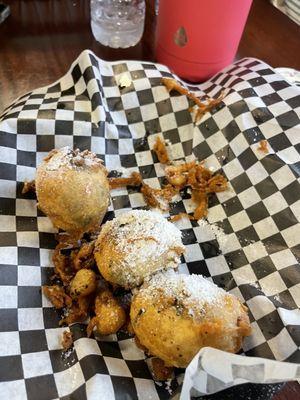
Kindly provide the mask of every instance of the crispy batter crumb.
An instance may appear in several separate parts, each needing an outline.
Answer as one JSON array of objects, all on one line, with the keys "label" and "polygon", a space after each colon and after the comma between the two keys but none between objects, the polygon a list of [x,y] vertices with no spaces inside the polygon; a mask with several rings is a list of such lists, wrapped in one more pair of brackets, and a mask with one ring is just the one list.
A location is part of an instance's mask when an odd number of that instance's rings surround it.
[{"label": "crispy batter crumb", "polygon": [[104,335],[108,335],[116,333],[125,323],[127,317],[125,311],[122,307],[109,289],[105,288],[100,291],[97,295],[95,299],[95,307],[94,305],[95,316],[89,322],[87,329],[87,336],[90,337],[95,327],[99,334]]},{"label": "crispy batter crumb", "polygon": [[196,190],[193,190],[192,193],[192,200],[197,204],[196,208],[194,212],[194,219],[197,220],[201,219],[207,216],[208,210],[208,198],[206,194]]},{"label": "crispy batter crumb", "polygon": [[69,256],[67,256],[61,253],[61,249],[59,244],[54,251],[52,259],[54,265],[54,269],[55,273],[60,279],[65,286],[67,286],[75,275],[75,272],[72,267],[69,260]]},{"label": "crispy batter crumb", "polygon": [[71,332],[65,330],[63,333],[61,344],[62,344],[64,351],[66,351],[70,349],[73,345],[73,336]]},{"label": "crispy batter crumb", "polygon": [[267,140],[261,140],[259,143],[259,145],[257,149],[259,150],[257,151],[260,151],[265,154],[268,154],[269,152],[268,148],[268,144]]},{"label": "crispy batter crumb", "polygon": [[195,160],[194,162],[185,163],[177,165],[167,166],[165,170],[166,177],[169,183],[175,187],[179,189],[181,189],[187,185],[188,180],[189,176],[191,173],[191,171],[194,171],[196,164]]},{"label": "crispy batter crumb", "polygon": [[127,178],[121,178],[123,177],[115,178],[109,178],[109,180],[110,188],[113,189],[125,186],[140,186],[142,183],[142,179],[140,173],[136,172],[132,172],[131,176]]},{"label": "crispy batter crumb", "polygon": [[163,164],[168,164],[170,162],[166,147],[164,140],[163,142],[160,137],[157,137],[156,141],[153,148],[157,156],[160,163]]},{"label": "crispy batter crumb", "polygon": [[148,185],[144,183],[142,184],[141,193],[142,193],[146,203],[151,207],[156,208],[158,208],[166,212],[169,208],[169,203],[174,195],[178,193],[177,189],[170,185],[165,186],[163,189],[158,189],[152,188]]},{"label": "crispy batter crumb", "polygon": [[[214,107],[218,105],[224,98],[224,92],[221,93],[219,97],[215,99],[209,98],[204,101],[197,97],[191,92],[187,89],[180,85],[180,83],[174,79],[170,78],[162,78],[162,82],[163,84],[169,92],[174,90],[181,94],[185,95],[195,103],[196,107],[195,122],[198,122],[206,112],[210,111]],[[188,109],[190,112],[194,111],[194,107]]]},{"label": "crispy batter crumb", "polygon": [[47,298],[51,301],[55,308],[60,309],[66,306],[70,306],[72,303],[72,299],[65,292],[64,287],[58,285],[48,286],[47,287],[46,285],[42,287],[43,292]]},{"label": "crispy batter crumb", "polygon": [[159,381],[165,381],[171,379],[173,375],[174,368],[165,366],[164,361],[157,357],[153,357],[150,362],[150,366],[152,374],[153,374],[154,380]]},{"label": "crispy batter crumb", "polygon": [[183,218],[188,218],[190,220],[195,220],[195,217],[186,213],[182,212],[181,213],[174,215],[170,217],[170,220],[173,222],[177,221]]},{"label": "crispy batter crumb", "polygon": [[76,301],[73,301],[71,307],[68,308],[68,313],[65,318],[62,319],[59,324],[61,325],[65,324],[69,325],[76,322],[81,322],[85,320],[87,318],[88,314],[88,309],[91,302],[92,296],[84,296],[76,298]]},{"label": "crispy batter crumb", "polygon": [[34,192],[35,194],[36,189],[35,184],[35,180],[31,180],[33,181],[25,181],[23,185],[22,192],[22,194],[25,194],[29,192]]},{"label": "crispy batter crumb", "polygon": [[93,255],[95,244],[95,240],[93,240],[93,241],[85,243],[84,242],[78,251],[74,256],[73,261],[74,269],[77,271],[82,268],[86,268],[88,269],[92,268],[95,263],[94,253]]},{"label": "crispy batter crumb", "polygon": [[[213,175],[213,173],[208,169],[204,167],[203,163],[197,164],[194,160],[193,162],[172,166],[168,166],[165,170],[167,179],[170,184],[179,189],[183,189],[185,187],[192,187],[192,199],[197,205],[192,219],[198,220],[206,216],[208,211],[208,194],[225,191],[228,183],[226,178],[220,174]],[[174,219],[174,216],[171,220],[175,221],[181,218]]]}]

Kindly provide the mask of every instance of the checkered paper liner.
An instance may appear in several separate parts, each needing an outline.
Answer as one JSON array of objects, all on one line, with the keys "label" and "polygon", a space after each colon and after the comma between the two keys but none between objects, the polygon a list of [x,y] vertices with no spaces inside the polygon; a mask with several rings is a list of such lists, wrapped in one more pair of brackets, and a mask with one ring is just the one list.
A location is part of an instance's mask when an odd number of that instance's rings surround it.
[{"label": "checkered paper liner", "polygon": [[[169,399],[169,389],[180,392],[183,400],[191,395],[213,393],[230,386],[248,382],[275,382],[300,378],[300,271],[298,262],[300,258],[300,155],[300,89],[289,84],[269,66],[255,59],[244,59],[231,65],[204,84],[188,87],[198,95],[218,96],[223,89],[226,93],[225,100],[195,126],[188,110],[189,102],[185,96],[169,93],[161,83],[161,76],[173,77],[166,67],[151,63],[132,61],[106,62],[85,50],[72,65],[68,73],[54,84],[34,91],[20,98],[5,111],[0,121],[0,243],[1,247],[0,284],[0,398],[39,400],[61,399]],[[187,220],[178,221],[187,250],[180,266],[180,272],[202,274],[241,299],[248,305],[253,334],[245,340],[242,355],[234,355],[208,348],[202,349],[187,369],[183,385],[181,372],[168,386],[155,384],[150,375],[143,352],[136,347],[131,337],[123,333],[95,339],[86,337],[84,324],[75,324],[70,327],[75,339],[75,350],[68,355],[63,354],[60,341],[64,328],[58,328],[59,316],[39,288],[47,282],[52,272],[51,254],[55,246],[54,230],[49,220],[37,209],[35,198],[21,193],[23,180],[34,179],[37,165],[51,149],[67,146],[95,151],[111,171],[123,167],[140,172],[146,183],[158,188],[163,181],[164,171],[152,149],[157,134],[169,140],[173,156],[179,160],[205,159],[208,166],[221,171],[230,181],[230,189],[210,199],[208,221],[223,228],[227,237],[226,248],[222,249],[209,227]],[[133,189],[123,188],[112,191],[112,202],[105,219],[110,219],[130,209],[146,207],[142,195]],[[170,214],[192,211],[190,195],[186,193],[171,207]],[[266,138],[271,151],[266,156],[257,150],[258,142]],[[117,83],[124,74],[132,81],[129,87],[120,87]]]}]

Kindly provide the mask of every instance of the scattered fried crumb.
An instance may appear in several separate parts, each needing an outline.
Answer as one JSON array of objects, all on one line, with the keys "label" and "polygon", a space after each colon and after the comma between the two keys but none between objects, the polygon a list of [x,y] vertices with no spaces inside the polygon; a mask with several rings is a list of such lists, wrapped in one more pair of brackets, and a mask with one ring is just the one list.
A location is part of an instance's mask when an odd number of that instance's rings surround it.
[{"label": "scattered fried crumb", "polygon": [[108,288],[103,288],[105,289],[100,290],[95,299],[94,309],[95,315],[89,322],[87,328],[87,336],[90,337],[95,327],[98,333],[102,335],[107,335],[114,334],[122,328],[126,322],[127,316],[124,309],[119,303],[119,302],[113,294]]},{"label": "scattered fried crumb", "polygon": [[221,174],[217,174],[208,180],[207,194],[208,193],[213,193],[222,192],[228,189],[228,182],[226,178],[222,175]]},{"label": "scattered fried crumb", "polygon": [[259,143],[259,145],[257,149],[257,150],[263,152],[261,153],[267,154],[269,153],[268,144],[267,140],[261,140]]},{"label": "scattered fried crumb", "polygon": [[174,370],[174,368],[165,366],[164,361],[159,358],[155,357],[152,357],[150,361],[150,366],[152,374],[153,374],[154,380],[159,381],[166,381],[172,378]]},{"label": "scattered fried crumb", "polygon": [[197,205],[193,215],[195,220],[199,220],[207,216],[208,210],[208,199],[207,194],[204,193],[200,191],[194,190],[192,192],[192,199]]},{"label": "scattered fried crumb", "polygon": [[[220,174],[213,175],[212,171],[204,166],[203,163],[197,163],[194,161],[192,162],[166,167],[165,171],[168,182],[175,187],[182,190],[185,187],[190,187],[192,190],[192,199],[196,204],[196,208],[192,219],[198,220],[206,216],[208,211],[208,195],[214,193],[224,191],[227,189],[228,185],[227,179]],[[172,218],[173,221],[181,218],[176,219]]]},{"label": "scattered fried crumb", "polygon": [[194,160],[193,162],[180,164],[178,165],[174,165],[166,167],[165,171],[166,177],[169,183],[175,187],[179,189],[181,189],[187,185],[188,177],[190,173],[189,171],[193,170],[196,166],[196,162]]},{"label": "scattered fried crumb", "polygon": [[154,208],[158,208],[162,210],[163,211],[167,211],[169,208],[169,204],[171,201],[173,196],[178,193],[177,189],[170,185],[165,186],[163,189],[158,189],[152,188],[148,185],[144,183],[142,184],[141,193],[142,193],[146,203],[151,207]]},{"label": "scattered fried crumb", "polygon": [[66,351],[70,349],[73,345],[73,336],[71,332],[66,330],[63,333],[61,344],[62,344],[64,351]]},{"label": "scattered fried crumb", "polygon": [[153,148],[157,156],[160,163],[163,164],[168,164],[170,162],[166,147],[164,140],[163,142],[160,137],[157,137],[156,141]]},{"label": "scattered fried crumb", "polygon": [[67,286],[75,275],[75,271],[73,269],[69,259],[69,256],[62,254],[61,251],[60,245],[58,245],[54,251],[52,259],[54,265],[54,269],[55,273],[59,278],[62,281],[63,285]]},{"label": "scattered fried crumb", "polygon": [[174,222],[179,220],[183,218],[188,218],[190,220],[195,220],[195,217],[186,213],[182,212],[181,213],[174,215],[170,217],[170,221]]},{"label": "scattered fried crumb", "polygon": [[75,254],[73,260],[74,269],[77,271],[82,268],[87,268],[89,269],[93,267],[95,263],[94,252],[95,242],[93,239],[93,241],[85,243],[83,243],[79,250]]},{"label": "scattered fried crumb", "polygon": [[77,249],[80,247],[81,243],[78,239],[77,237],[71,236],[66,232],[60,232],[55,235],[55,239],[56,239],[58,243],[56,247],[57,250]]},{"label": "scattered fried crumb", "polygon": [[22,192],[22,194],[25,194],[29,192],[34,192],[35,194],[36,189],[35,184],[35,180],[31,180],[33,181],[25,181],[23,185]]},{"label": "scattered fried crumb", "polygon": [[68,307],[72,304],[72,300],[71,297],[66,294],[65,291],[64,287],[58,285],[48,286],[47,287],[46,285],[42,287],[43,292],[47,298],[51,301],[55,308],[60,309],[66,306]]},{"label": "scattered fried crumb", "polygon": [[109,178],[109,184],[111,189],[113,189],[126,186],[140,186],[142,183],[142,179],[140,173],[136,172],[132,172],[131,176],[127,178],[118,177],[120,178]]},{"label": "scattered fried crumb", "polygon": [[166,88],[169,92],[174,90],[181,94],[185,95],[195,103],[196,109],[192,107],[188,110],[191,112],[196,111],[195,118],[195,122],[198,122],[206,112],[210,111],[214,107],[218,105],[224,98],[224,93],[223,91],[217,99],[210,98],[203,100],[197,97],[191,92],[187,89],[180,85],[180,83],[174,79],[170,78],[162,78],[161,81]]},{"label": "scattered fried crumb", "polygon": [[66,317],[61,320],[59,324],[62,325],[66,324],[69,325],[76,322],[81,322],[85,320],[88,316],[88,310],[93,297],[92,295],[90,296],[85,296],[79,297],[75,300],[73,300],[71,307],[68,308],[68,311]]}]

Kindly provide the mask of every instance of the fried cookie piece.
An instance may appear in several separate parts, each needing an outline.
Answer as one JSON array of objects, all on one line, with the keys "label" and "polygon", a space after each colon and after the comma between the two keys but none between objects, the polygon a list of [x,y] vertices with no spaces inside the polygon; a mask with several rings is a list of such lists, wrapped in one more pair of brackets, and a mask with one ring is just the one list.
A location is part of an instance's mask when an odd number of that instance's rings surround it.
[{"label": "fried cookie piece", "polygon": [[107,210],[109,203],[109,186],[107,178],[107,172],[103,165],[101,160],[97,158],[95,154],[86,150],[82,152],[65,147],[58,150],[52,150],[38,168],[35,182],[38,201],[38,206],[51,220],[55,227],[66,231],[75,237],[79,237],[85,232],[95,229],[101,222]]},{"label": "fried cookie piece", "polygon": [[124,310],[113,295],[109,289],[105,288],[100,291],[97,295],[95,301],[95,312],[96,316],[91,319],[88,325],[87,330],[88,337],[90,337],[95,327],[98,333],[102,335],[109,335],[115,333],[125,324],[126,320],[126,314]]},{"label": "fried cookie piece", "polygon": [[206,279],[199,275],[189,275],[177,274],[173,271],[159,272],[145,283],[133,297],[130,313],[132,327],[140,343],[147,349],[149,353],[162,359],[166,366],[172,366],[185,368],[200,349],[208,346],[234,353],[241,348],[243,338],[251,333],[249,320],[246,307],[234,296],[229,294]]},{"label": "fried cookie piece", "polygon": [[184,248],[181,238],[181,232],[173,224],[168,221],[160,214],[155,212],[142,210],[135,210],[123,214],[108,222],[104,225],[96,242],[95,251],[95,257],[98,268],[101,274],[106,280],[112,284],[121,286],[129,289],[140,285],[146,277],[161,269],[176,268],[180,261],[180,256],[184,252]]}]

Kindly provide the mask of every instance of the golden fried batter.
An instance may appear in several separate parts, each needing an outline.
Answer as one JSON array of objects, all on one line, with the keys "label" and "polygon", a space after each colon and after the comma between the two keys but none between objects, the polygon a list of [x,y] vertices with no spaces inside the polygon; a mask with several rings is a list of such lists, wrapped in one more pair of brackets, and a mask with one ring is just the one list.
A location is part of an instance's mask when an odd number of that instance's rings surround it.
[{"label": "golden fried batter", "polygon": [[44,160],[37,170],[36,181],[36,189],[39,207],[51,220],[54,226],[68,232],[75,237],[79,237],[85,232],[95,229],[101,222],[107,210],[109,202],[109,187],[106,170],[103,166],[101,160],[97,158],[95,154],[85,150],[81,152],[78,150],[72,151],[70,148],[66,147],[59,150],[53,150]]},{"label": "golden fried batter", "polygon": [[69,325],[76,322],[81,322],[85,320],[88,316],[88,312],[92,297],[90,296],[81,296],[83,297],[78,297],[78,299],[74,301],[74,299],[72,305],[68,309],[68,311],[66,317],[61,320],[59,324],[61,325],[65,324]]},{"label": "golden fried batter", "polygon": [[25,193],[31,192],[35,193],[36,189],[35,184],[35,180],[31,180],[33,181],[25,181],[23,185],[22,192],[22,194],[27,194]]},{"label": "golden fried batter", "polygon": [[249,335],[251,331],[246,309],[235,296],[228,294],[223,290],[199,275],[181,275],[171,271],[154,275],[133,297],[130,314],[133,329],[141,344],[148,349],[149,353],[162,359],[166,366],[186,367],[199,350],[203,347],[209,346],[230,352],[237,352],[241,347],[243,337]]},{"label": "golden fried batter", "polygon": [[80,269],[76,274],[72,280],[69,287],[70,294],[73,299],[75,299],[81,296],[85,296],[89,295],[95,291],[97,286],[96,274],[93,270],[83,268],[85,269]]},{"label": "golden fried batter", "polygon": [[[196,208],[194,212],[193,219],[198,220],[206,216],[208,211],[208,195],[214,193],[224,191],[227,189],[227,179],[220,174],[214,174],[201,163],[199,164],[194,161],[192,162],[176,165],[166,167],[165,171],[166,173],[166,177],[169,183],[179,190],[189,186],[192,190],[192,199],[196,204]],[[173,218],[172,221],[177,220]]]},{"label": "golden fried batter", "polygon": [[72,300],[70,296],[66,294],[64,289],[63,287],[58,285],[48,286],[47,287],[46,285],[42,287],[43,292],[47,298],[51,301],[55,308],[60,309],[66,306],[68,307],[72,305]]},{"label": "golden fried batter", "polygon": [[167,367],[164,362],[164,361],[157,357],[151,357],[153,358],[149,359],[150,369],[152,373],[153,377],[155,381],[164,381],[168,380],[173,378],[172,377],[174,372],[174,368],[172,367]]},{"label": "golden fried batter", "polygon": [[136,172],[132,172],[129,178],[122,177],[114,178],[109,178],[109,184],[111,189],[113,189],[126,186],[140,186],[142,183],[142,179],[140,173]]},{"label": "golden fried batter", "polygon": [[142,185],[141,192],[147,205],[153,208],[158,208],[162,210],[163,211],[167,211],[169,208],[169,204],[171,201],[173,196],[177,194],[178,190],[172,186],[168,185],[161,189],[155,189],[144,183]]},{"label": "golden fried batter", "polygon": [[269,152],[268,148],[268,144],[267,140],[261,140],[259,143],[259,145],[257,149],[263,153],[268,154]]},{"label": "golden fried batter", "polygon": [[153,149],[157,156],[160,163],[163,164],[168,164],[170,162],[166,147],[164,140],[163,142],[160,137],[157,137],[156,141],[154,145]]},{"label": "golden fried batter", "polygon": [[110,283],[128,288],[132,288],[141,284],[145,278],[154,272],[163,269],[172,268],[176,268],[180,260],[180,255],[184,252],[184,248],[181,238],[181,232],[171,223],[164,219],[162,215],[155,212],[142,210],[136,210],[122,214],[113,220],[107,222],[103,227],[97,240],[95,250],[95,258],[101,275]]},{"label": "golden fried batter", "polygon": [[60,249],[60,245],[58,245],[55,250],[54,250],[52,259],[54,266],[54,271],[55,273],[60,279],[65,286],[69,284],[73,277],[74,277],[75,273],[70,262],[69,257],[61,253]]},{"label": "golden fried batter", "polygon": [[186,218],[190,220],[195,220],[195,217],[183,212],[180,213],[175,215],[174,215],[170,217],[170,221],[175,222],[183,218]]},{"label": "golden fried batter", "polygon": [[87,269],[92,268],[95,263],[94,255],[93,254],[95,245],[95,241],[90,241],[92,242],[87,242],[82,244],[79,250],[74,254],[73,261],[72,259],[74,269],[78,271],[82,268],[86,268]]},{"label": "golden fried batter", "polygon": [[65,351],[69,350],[73,345],[73,336],[71,332],[66,330],[63,332],[62,343],[61,341],[64,351]]},{"label": "golden fried batter", "polygon": [[90,337],[95,327],[98,333],[102,335],[109,335],[115,333],[125,324],[126,320],[126,315],[124,309],[120,305],[110,290],[104,289],[96,296],[95,303],[95,312],[96,316],[91,319],[88,325],[87,329],[87,333],[88,337]]}]

